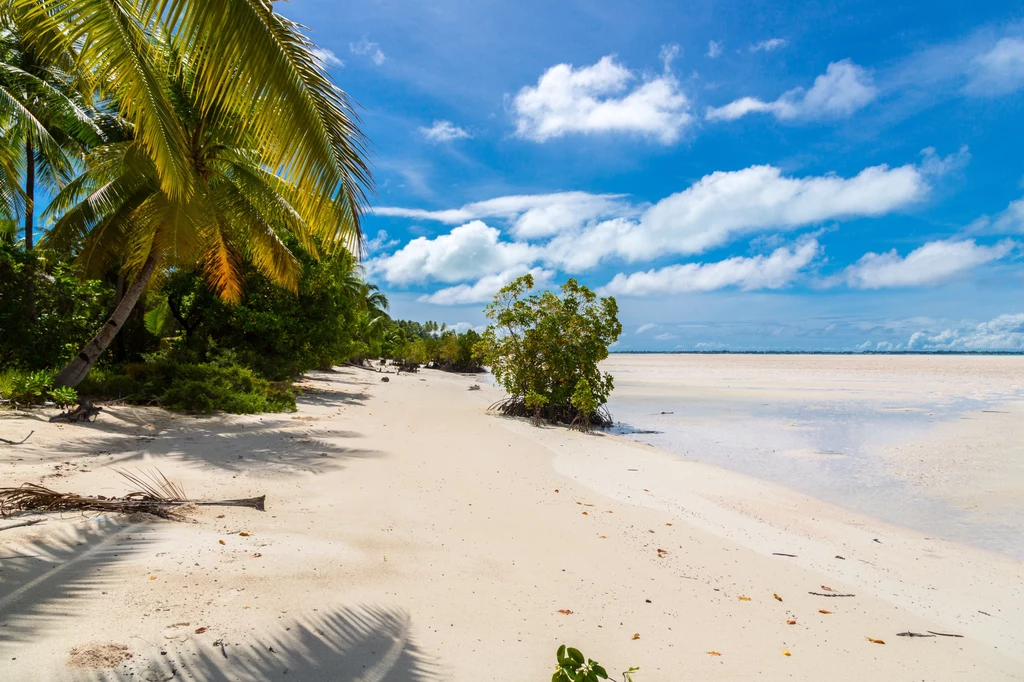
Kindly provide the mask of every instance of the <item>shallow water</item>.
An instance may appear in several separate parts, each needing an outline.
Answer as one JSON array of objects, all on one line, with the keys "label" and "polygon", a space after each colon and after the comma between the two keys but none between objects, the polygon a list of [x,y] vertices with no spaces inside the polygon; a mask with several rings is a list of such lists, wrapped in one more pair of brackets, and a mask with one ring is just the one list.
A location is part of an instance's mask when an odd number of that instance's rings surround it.
[{"label": "shallow water", "polygon": [[[993,408],[1005,400],[1018,399],[1022,392],[979,394],[969,397],[941,396],[925,391],[915,396],[913,390],[899,391],[899,395],[869,395],[859,387],[849,391],[849,400],[840,391],[798,386],[784,396],[747,386],[727,393],[705,380],[699,390],[680,384],[677,391],[664,378],[633,370],[613,371],[623,389],[613,393],[609,406],[617,423],[612,432],[690,458],[769,481],[882,521],[1024,559],[1024,509],[983,519],[891,474],[879,449],[921,438],[938,422],[955,420],[966,413]],[[725,375],[720,379],[735,386],[744,379]],[[650,379],[650,391],[645,390],[646,379]]]}]

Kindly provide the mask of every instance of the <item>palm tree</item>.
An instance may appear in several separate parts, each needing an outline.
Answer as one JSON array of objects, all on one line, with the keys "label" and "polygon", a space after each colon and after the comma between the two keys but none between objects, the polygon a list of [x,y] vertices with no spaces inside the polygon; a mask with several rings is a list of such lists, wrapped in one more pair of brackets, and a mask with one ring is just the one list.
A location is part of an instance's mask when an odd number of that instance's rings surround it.
[{"label": "palm tree", "polygon": [[214,289],[228,301],[241,296],[238,261],[245,257],[274,281],[294,288],[301,268],[277,235],[282,229],[296,234],[302,247],[316,254],[318,241],[329,249],[358,247],[360,216],[370,178],[365,159],[365,144],[346,96],[319,65],[298,26],[275,13],[267,0],[10,0],[17,25],[28,44],[42,57],[78,49],[77,60],[97,89],[125,119],[131,139],[97,146],[85,159],[87,170],[56,197],[48,211],[57,221],[47,240],[52,247],[77,251],[86,271],[120,259],[134,278],[104,328],[54,379],[55,386],[76,386],[113,339],[158,267],[200,264]]},{"label": "palm tree", "polygon": [[190,98],[201,111],[225,107],[240,114],[237,125],[258,144],[266,166],[303,188],[301,208],[319,208],[328,202],[345,201],[356,214],[371,180],[365,158],[365,144],[346,94],[335,86],[312,52],[313,44],[301,33],[300,26],[273,11],[272,0],[0,0],[11,5],[16,24],[29,45],[43,57],[77,52],[77,62],[99,91],[117,100],[121,114],[135,127],[139,146],[153,162],[162,188],[170,201],[188,200],[200,180],[190,159],[188,132],[179,120],[170,93],[163,87],[160,60],[153,57],[168,42],[176,53],[187,56],[193,76],[188,84]]},{"label": "palm tree", "polygon": [[8,15],[0,15],[0,145],[0,220],[9,223],[23,217],[25,249],[32,249],[34,240],[35,192],[38,182],[52,195],[72,178],[86,147],[100,142],[105,135],[85,108],[82,94],[73,90],[77,82],[68,69],[73,69],[73,59],[68,55],[54,55],[54,62],[41,61],[20,39]]}]

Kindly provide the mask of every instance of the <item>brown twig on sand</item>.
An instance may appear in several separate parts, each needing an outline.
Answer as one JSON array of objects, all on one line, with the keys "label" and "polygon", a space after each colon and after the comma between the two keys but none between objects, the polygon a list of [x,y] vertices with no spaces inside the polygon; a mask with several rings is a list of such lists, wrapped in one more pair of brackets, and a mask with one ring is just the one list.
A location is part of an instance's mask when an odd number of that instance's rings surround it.
[{"label": "brown twig on sand", "polygon": [[826,597],[854,597],[854,594],[827,593],[822,593],[810,591],[809,594],[817,596]]},{"label": "brown twig on sand", "polygon": [[0,531],[3,531],[15,528],[34,525],[45,521],[45,519],[34,519],[25,521],[16,523],[2,527],[0,527]]},{"label": "brown twig on sand", "polygon": [[120,470],[119,473],[140,489],[119,498],[91,497],[68,493],[61,493],[36,484],[26,483],[18,487],[0,488],[0,516],[5,517],[15,511],[102,511],[118,513],[145,512],[168,518],[175,506],[190,504],[202,506],[239,506],[265,511],[265,495],[252,498],[212,501],[189,501],[180,486],[172,483],[160,472],[138,475]]},{"label": "brown twig on sand", "polygon": [[2,438],[0,438],[0,442],[9,445],[19,445],[25,443],[34,433],[34,429],[24,438],[20,441],[14,441]]}]

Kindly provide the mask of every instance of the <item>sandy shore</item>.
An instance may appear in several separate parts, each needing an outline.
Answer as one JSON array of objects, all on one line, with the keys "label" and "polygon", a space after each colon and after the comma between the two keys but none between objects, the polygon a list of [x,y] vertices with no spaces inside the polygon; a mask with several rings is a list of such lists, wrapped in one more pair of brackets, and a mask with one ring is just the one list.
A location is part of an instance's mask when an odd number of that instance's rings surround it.
[{"label": "sandy shore", "polygon": [[[93,426],[50,426],[41,414],[0,413],[0,437],[18,439],[35,429],[26,445],[0,448],[2,485],[33,481],[61,490],[110,495],[126,490],[113,468],[146,469],[156,466],[197,500],[267,494],[267,511],[205,507],[189,513],[193,523],[65,515],[39,525],[0,532],[0,680],[344,680],[405,681],[549,680],[557,646],[568,642],[615,672],[639,665],[637,680],[1024,680],[1024,563],[854,515],[780,487],[612,436],[588,436],[485,415],[494,391],[466,391],[476,379],[430,372],[395,377],[348,369],[313,375],[297,415],[188,417],[144,408],[110,407]],[[929,630],[965,636],[909,638],[896,633]]]}]

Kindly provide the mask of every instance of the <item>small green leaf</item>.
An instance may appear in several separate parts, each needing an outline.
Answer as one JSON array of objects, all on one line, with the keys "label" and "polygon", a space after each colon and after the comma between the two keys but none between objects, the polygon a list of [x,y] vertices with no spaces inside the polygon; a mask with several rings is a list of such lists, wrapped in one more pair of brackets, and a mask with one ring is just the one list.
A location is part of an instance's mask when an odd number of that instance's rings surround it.
[{"label": "small green leaf", "polygon": [[600,665],[595,663],[593,669],[595,673],[599,678],[604,679],[608,679],[608,675],[605,669]]},{"label": "small green leaf", "polygon": [[561,663],[566,657],[566,647],[563,643],[558,649],[556,654],[557,660]]},{"label": "small green leaf", "polygon": [[567,649],[568,655],[577,662],[582,664],[585,660],[585,658],[579,650],[571,647]]}]

